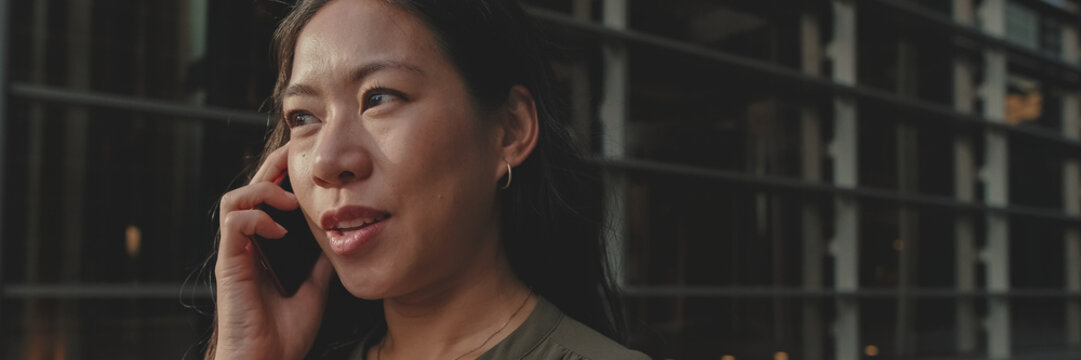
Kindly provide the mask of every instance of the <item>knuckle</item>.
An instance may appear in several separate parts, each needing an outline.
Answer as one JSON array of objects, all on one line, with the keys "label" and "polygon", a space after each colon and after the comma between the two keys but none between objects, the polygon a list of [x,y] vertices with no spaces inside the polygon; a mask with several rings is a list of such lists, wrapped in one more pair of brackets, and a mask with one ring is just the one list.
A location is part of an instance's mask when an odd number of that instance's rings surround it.
[{"label": "knuckle", "polygon": [[258,226],[265,226],[268,221],[272,221],[268,214],[262,211],[256,211],[252,214],[253,218],[253,223]]},{"label": "knuckle", "polygon": [[221,207],[223,210],[227,208],[232,207],[232,205],[236,203],[236,196],[235,190],[226,193],[222,196],[221,203]]},{"label": "knuckle", "polygon": [[238,229],[242,220],[242,213],[237,211],[233,211],[228,213],[223,216],[222,221],[222,227],[230,229]]}]

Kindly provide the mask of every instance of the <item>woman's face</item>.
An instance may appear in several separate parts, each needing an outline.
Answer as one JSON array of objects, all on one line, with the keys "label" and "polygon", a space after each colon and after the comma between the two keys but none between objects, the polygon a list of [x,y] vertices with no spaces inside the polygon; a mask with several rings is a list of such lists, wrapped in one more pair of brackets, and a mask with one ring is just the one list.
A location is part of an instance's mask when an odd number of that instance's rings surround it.
[{"label": "woman's face", "polygon": [[503,165],[494,127],[480,117],[462,77],[438,48],[434,36],[423,23],[407,13],[378,1],[336,0],[323,7],[302,30],[297,41],[290,82],[282,94],[283,112],[290,129],[288,170],[296,194],[310,226],[346,288],[355,296],[371,299],[407,295],[463,273],[497,253],[498,221],[495,193]]}]

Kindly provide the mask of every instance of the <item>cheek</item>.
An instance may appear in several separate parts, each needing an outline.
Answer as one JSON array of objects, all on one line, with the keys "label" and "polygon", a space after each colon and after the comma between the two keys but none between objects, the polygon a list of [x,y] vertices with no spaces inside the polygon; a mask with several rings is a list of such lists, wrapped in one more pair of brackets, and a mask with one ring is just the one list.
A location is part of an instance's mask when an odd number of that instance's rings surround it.
[{"label": "cheek", "polygon": [[306,149],[299,149],[293,146],[289,151],[287,169],[293,188],[293,192],[297,194],[302,206],[308,205],[304,200],[311,198],[311,193],[313,184],[306,180],[311,178],[311,171],[312,167],[309,154]]},{"label": "cheek", "polygon": [[486,186],[491,171],[486,171],[491,163],[492,151],[485,146],[485,140],[476,129],[475,120],[466,114],[457,114],[453,117],[445,115],[410,133],[411,139],[403,150],[407,155],[402,156],[401,169],[403,170],[391,185],[411,199],[412,207],[422,213],[424,228],[433,236],[472,237],[489,217],[492,206],[495,188]]},{"label": "cheek", "polygon": [[290,152],[287,167],[293,189],[293,193],[297,196],[301,209],[304,213],[312,232],[319,241],[321,245],[326,243],[325,234],[321,229],[317,219],[313,218],[313,214],[317,212],[318,208],[315,203],[314,184],[310,181],[312,165],[310,153],[305,149],[295,146],[296,144],[291,144]]},{"label": "cheek", "polygon": [[484,141],[473,128],[473,119],[460,115],[455,119],[445,116],[416,127],[389,146],[396,146],[397,159],[391,160],[401,165],[407,178],[397,180],[427,188],[438,193],[429,195],[441,195],[447,192],[457,192],[465,184],[484,180],[483,164],[487,163],[490,156],[482,145]]},{"label": "cheek", "polygon": [[[290,148],[288,157],[287,172],[292,180],[302,179],[310,174],[311,166],[308,162],[308,152],[304,149],[299,149],[295,148]],[[299,185],[297,181],[294,181],[294,188]]]}]

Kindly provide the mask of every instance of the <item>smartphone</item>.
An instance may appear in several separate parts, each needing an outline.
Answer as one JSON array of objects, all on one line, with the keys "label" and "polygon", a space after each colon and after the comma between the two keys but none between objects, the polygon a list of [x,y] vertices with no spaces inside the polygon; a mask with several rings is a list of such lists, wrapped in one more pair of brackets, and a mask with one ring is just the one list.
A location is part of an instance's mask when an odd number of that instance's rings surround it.
[{"label": "smartphone", "polygon": [[[253,240],[259,262],[272,279],[280,293],[285,297],[291,297],[310,276],[315,263],[318,259],[321,250],[300,208],[290,211],[280,210],[264,203],[259,208],[266,212],[276,222],[284,227],[288,232],[283,238],[275,239],[268,239],[256,235]],[[278,183],[280,187],[289,192],[293,192],[288,175],[284,175]]]}]

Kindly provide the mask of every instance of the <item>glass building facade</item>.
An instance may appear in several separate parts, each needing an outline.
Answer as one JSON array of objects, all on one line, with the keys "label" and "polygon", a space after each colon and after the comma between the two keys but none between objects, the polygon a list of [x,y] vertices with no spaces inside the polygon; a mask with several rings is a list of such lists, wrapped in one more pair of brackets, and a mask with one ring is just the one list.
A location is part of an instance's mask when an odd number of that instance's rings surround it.
[{"label": "glass building facade", "polygon": [[[631,345],[658,359],[1081,359],[1081,3],[1075,0],[671,0],[529,0],[528,11],[550,39],[555,68],[578,139],[590,148],[590,161],[607,175],[613,260],[631,328]],[[197,270],[212,248],[217,200],[255,160],[270,124],[264,110],[274,81],[269,36],[289,6],[272,0],[236,1],[35,0],[0,3],[0,352],[0,359],[199,358],[209,327],[210,290]]]}]

